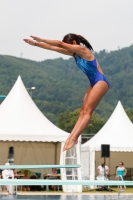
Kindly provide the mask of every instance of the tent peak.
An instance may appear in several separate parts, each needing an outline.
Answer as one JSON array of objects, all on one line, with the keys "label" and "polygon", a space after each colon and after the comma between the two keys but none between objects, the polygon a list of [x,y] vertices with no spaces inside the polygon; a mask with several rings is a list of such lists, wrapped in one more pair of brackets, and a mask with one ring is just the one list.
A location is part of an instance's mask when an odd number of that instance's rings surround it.
[{"label": "tent peak", "polygon": [[65,141],[66,139],[69,135],[70,134],[60,129],[47,119],[42,112],[41,112],[32,99],[23,83],[23,82],[20,76],[18,76],[17,80],[9,93],[6,98],[2,103],[0,106],[0,120],[1,124],[0,133],[0,140],[4,141],[8,140],[9,141],[59,141]]},{"label": "tent peak", "polygon": [[85,143],[84,143],[82,147],[91,147],[99,149],[100,148],[100,144],[110,144],[111,147],[129,148],[132,148],[133,144],[132,145],[133,137],[133,125],[127,114],[124,109],[123,106],[120,101],[119,101],[113,112],[108,120],[105,124],[98,132],[95,136]]},{"label": "tent peak", "polygon": [[18,80],[22,78],[21,77],[19,74],[18,79]]}]

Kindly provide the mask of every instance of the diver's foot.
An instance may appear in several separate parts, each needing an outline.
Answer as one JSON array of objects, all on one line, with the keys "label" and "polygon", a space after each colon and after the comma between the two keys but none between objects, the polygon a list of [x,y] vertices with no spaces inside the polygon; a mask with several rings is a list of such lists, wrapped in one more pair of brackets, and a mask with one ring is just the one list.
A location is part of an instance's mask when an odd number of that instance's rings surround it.
[{"label": "diver's foot", "polygon": [[74,139],[70,137],[66,140],[63,150],[64,151],[65,151],[72,148],[72,147],[78,143],[78,139]]}]

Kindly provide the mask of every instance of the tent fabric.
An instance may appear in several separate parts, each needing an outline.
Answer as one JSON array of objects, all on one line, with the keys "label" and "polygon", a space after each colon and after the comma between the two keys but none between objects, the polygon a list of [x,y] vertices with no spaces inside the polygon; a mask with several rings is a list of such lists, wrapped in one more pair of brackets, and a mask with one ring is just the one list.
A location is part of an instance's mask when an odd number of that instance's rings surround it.
[{"label": "tent fabric", "polygon": [[[63,145],[70,134],[60,129],[50,122],[41,112],[37,107],[31,98],[26,89],[22,81],[20,75],[10,92],[6,98],[2,103],[0,107],[0,120],[1,124],[0,131],[0,146],[5,143],[8,145],[4,147],[8,152],[11,145],[14,149],[14,163],[19,165],[22,164],[45,164],[43,165],[50,164],[65,164],[65,154],[63,151]],[[80,148],[81,146],[79,137],[79,141],[76,146],[77,164],[80,164],[81,161],[80,156]],[[65,189],[65,192],[69,191],[82,192],[82,186],[75,186]],[[0,156],[0,160],[1,164],[7,157],[7,153],[2,157],[3,161],[1,163],[1,156],[3,152],[1,148]],[[78,169],[77,179],[81,179],[81,169],[82,168]],[[41,178],[43,175],[46,171],[42,169],[41,171],[37,169],[37,172],[41,172]],[[62,177],[62,179],[66,179],[65,170]]]},{"label": "tent fabric", "polygon": [[[60,153],[61,143],[47,142],[15,142],[14,147],[14,161],[15,165],[20,165],[24,163],[26,165],[34,165],[38,164],[39,165],[46,164],[48,163],[50,165],[59,164],[60,162]],[[32,172],[40,172],[44,174],[49,172],[49,169],[32,169]]]},{"label": "tent fabric", "polygon": [[133,150],[133,125],[129,118],[128,117],[120,101],[119,101],[114,111],[111,116],[106,123],[96,135],[91,139],[88,142],[84,143],[81,147],[83,152],[84,151],[90,149],[92,150],[93,149],[97,151],[99,151],[101,148],[101,144],[110,144],[110,150],[113,151],[127,151],[132,152]]},{"label": "tent fabric", "polygon": [[66,139],[69,135],[70,134],[62,130],[57,127],[46,118],[41,112],[35,104],[28,93],[22,81],[20,75],[10,92],[6,98],[2,103],[0,107],[0,120],[1,124],[0,131],[0,140],[4,141],[8,140],[9,141],[26,141],[57,142],[62,142],[66,140]]},{"label": "tent fabric", "polygon": [[4,164],[8,162],[8,158],[9,148],[10,147],[8,142],[3,142],[1,143],[0,141],[0,161],[1,165],[6,165]]}]

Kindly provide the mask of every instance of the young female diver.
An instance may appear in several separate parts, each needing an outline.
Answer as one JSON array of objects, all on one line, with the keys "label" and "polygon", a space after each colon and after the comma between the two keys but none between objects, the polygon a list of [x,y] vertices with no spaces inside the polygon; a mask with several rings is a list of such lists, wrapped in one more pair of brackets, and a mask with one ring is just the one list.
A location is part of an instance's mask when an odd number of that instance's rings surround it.
[{"label": "young female diver", "polygon": [[87,126],[88,125],[93,112],[96,107],[102,98],[107,92],[109,89],[109,83],[102,71],[99,64],[96,59],[92,53],[93,49],[89,42],[83,37],[82,36],[70,33],[65,36],[62,41],[54,40],[43,39],[35,36],[31,36],[32,39],[24,39],[25,42],[31,45],[43,48],[49,50],[58,52],[66,55],[73,56],[77,65],[87,76],[90,82],[90,86],[87,91],[84,97],[83,104],[80,113],[79,117],[70,135],[67,139],[64,146],[63,151],[67,150],[73,147],[78,141],[78,137]]}]

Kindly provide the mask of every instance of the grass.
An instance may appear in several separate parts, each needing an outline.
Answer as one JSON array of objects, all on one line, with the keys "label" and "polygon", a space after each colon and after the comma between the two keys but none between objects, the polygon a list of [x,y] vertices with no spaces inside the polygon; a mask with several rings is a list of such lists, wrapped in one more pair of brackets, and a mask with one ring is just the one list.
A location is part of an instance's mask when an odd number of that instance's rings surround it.
[{"label": "grass", "polygon": [[[84,187],[83,188],[83,192],[94,193],[110,193],[108,192],[113,193],[118,193],[118,187],[111,187],[109,188],[114,191],[111,191],[113,192],[104,190],[102,191],[98,191],[95,189],[89,189],[88,187],[88,189]],[[133,187],[126,187],[126,191],[125,189],[124,193],[133,193]]]}]

